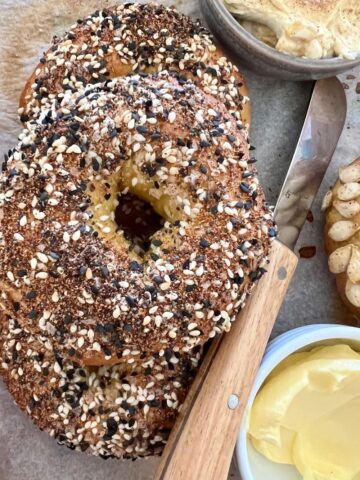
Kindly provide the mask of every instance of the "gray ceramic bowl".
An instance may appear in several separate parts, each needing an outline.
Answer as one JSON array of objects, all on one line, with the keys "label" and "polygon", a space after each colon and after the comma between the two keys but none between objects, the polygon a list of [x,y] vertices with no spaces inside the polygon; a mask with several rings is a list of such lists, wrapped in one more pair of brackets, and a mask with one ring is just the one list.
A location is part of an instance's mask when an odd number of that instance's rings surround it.
[{"label": "gray ceramic bowl", "polygon": [[260,41],[244,29],[226,8],[222,0],[200,0],[204,17],[210,28],[219,41],[237,58],[246,66],[259,73],[270,76],[290,80],[312,80],[333,76],[350,69],[360,64],[360,58],[353,60],[346,60],[337,58],[313,60],[296,57],[279,52]]}]

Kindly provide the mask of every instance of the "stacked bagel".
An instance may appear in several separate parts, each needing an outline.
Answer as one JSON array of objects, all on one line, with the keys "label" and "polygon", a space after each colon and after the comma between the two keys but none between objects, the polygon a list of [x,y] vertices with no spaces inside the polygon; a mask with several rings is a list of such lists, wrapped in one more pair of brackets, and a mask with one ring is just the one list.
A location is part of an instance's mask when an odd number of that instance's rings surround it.
[{"label": "stacked bagel", "polygon": [[[131,458],[161,453],[199,364],[204,343],[229,329],[255,283],[265,272],[271,240],[276,234],[271,212],[267,208],[249,150],[246,131],[249,118],[246,90],[240,73],[223,55],[204,28],[172,9],[153,4],[126,4],[99,11],[78,22],[61,38],[56,38],[26,85],[20,99],[20,116],[25,125],[18,145],[8,153],[0,181],[0,373],[15,400],[40,428],[71,448],[103,456]],[[129,210],[138,233],[131,239],[116,213],[132,195]],[[153,229],[143,211],[147,204],[161,220],[160,228]]]}]

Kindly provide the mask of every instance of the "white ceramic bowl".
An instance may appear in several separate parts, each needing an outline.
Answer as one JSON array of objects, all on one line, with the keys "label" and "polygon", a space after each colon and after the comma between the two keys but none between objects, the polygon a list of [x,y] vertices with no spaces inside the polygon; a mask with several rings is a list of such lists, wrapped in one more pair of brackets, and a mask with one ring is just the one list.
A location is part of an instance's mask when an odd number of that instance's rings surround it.
[{"label": "white ceramic bowl", "polygon": [[326,324],[317,324],[298,328],[287,332],[270,342],[266,351],[254,385],[251,393],[238,438],[236,446],[236,457],[242,480],[302,480],[302,478],[294,467],[274,463],[268,460],[256,451],[247,437],[247,429],[249,414],[252,405],[256,395],[264,381],[270,373],[280,362],[293,353],[300,350],[309,350],[318,345],[328,345],[341,343],[345,343],[360,351],[360,328],[340,325]]}]

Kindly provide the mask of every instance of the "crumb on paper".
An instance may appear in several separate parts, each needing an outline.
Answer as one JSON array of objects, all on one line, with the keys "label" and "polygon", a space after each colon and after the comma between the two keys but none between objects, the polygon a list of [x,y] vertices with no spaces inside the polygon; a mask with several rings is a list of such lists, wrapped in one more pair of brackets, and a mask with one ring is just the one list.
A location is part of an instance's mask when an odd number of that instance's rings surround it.
[{"label": "crumb on paper", "polygon": [[299,249],[299,254],[301,259],[302,258],[309,259],[315,256],[316,252],[316,246],[304,246]]}]

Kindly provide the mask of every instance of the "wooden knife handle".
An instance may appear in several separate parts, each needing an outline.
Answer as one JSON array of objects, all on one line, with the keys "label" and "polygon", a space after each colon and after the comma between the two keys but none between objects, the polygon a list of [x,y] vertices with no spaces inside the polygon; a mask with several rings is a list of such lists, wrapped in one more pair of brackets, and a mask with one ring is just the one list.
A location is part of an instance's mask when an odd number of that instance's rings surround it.
[{"label": "wooden knife handle", "polygon": [[177,422],[171,434],[155,476],[156,480],[227,480],[234,447],[247,401],[259,366],[278,313],[297,264],[297,257],[293,252],[276,240],[273,245],[269,270],[260,280],[236,322],[232,326],[231,331],[213,342],[204,360],[197,376],[183,406]]}]

